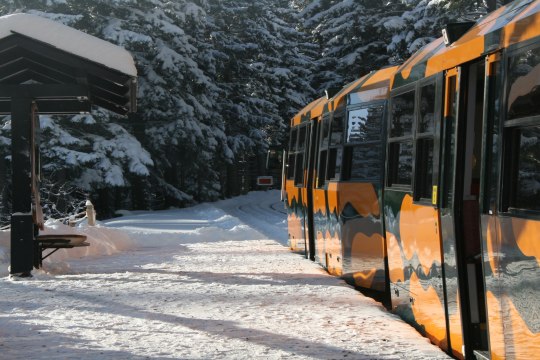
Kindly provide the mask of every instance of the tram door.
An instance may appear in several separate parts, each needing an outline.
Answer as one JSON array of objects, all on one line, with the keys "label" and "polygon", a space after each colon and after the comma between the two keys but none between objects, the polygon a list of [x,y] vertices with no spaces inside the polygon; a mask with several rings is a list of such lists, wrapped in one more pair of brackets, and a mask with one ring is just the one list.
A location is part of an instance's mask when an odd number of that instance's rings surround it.
[{"label": "tram door", "polygon": [[306,242],[305,246],[306,252],[306,258],[313,260],[315,260],[315,245],[313,199],[313,188],[316,175],[315,166],[315,162],[316,154],[318,154],[318,143],[317,138],[318,132],[317,130],[318,120],[312,120],[310,126],[309,137],[306,154],[306,170],[306,199],[307,205],[305,213],[305,234],[304,238]]},{"label": "tram door", "polygon": [[487,350],[487,338],[484,281],[482,268],[479,200],[482,139],[482,119],[484,96],[484,62],[474,62],[448,71],[445,80],[445,101],[443,131],[442,191],[440,200],[441,208],[441,228],[444,257],[444,280],[450,344],[454,354],[460,357],[473,358],[473,350]]}]

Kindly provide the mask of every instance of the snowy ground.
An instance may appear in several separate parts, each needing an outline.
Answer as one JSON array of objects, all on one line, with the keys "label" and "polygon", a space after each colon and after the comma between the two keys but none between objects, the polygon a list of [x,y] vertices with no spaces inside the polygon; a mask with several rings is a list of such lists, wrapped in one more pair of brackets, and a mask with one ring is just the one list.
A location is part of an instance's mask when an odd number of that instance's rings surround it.
[{"label": "snowy ground", "polygon": [[251,193],[235,199],[178,210],[155,212],[134,212],[91,228],[83,226],[76,230],[88,234],[91,247],[61,251],[45,261],[44,271],[34,271],[32,279],[10,280],[7,275],[9,234],[0,235],[0,359],[401,359],[448,359],[444,353],[375,301],[365,297],[339,279],[329,276],[317,265],[290,251],[284,246],[287,237],[285,214],[277,191]]}]

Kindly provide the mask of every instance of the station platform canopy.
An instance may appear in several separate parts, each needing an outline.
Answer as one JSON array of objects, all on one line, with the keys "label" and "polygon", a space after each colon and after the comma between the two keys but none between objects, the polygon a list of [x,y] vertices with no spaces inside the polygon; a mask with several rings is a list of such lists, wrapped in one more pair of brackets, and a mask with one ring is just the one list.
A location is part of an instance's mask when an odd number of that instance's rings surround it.
[{"label": "station platform canopy", "polygon": [[92,104],[123,115],[136,110],[137,71],[131,54],[122,48],[67,26],[39,16],[30,14],[15,14],[0,17],[0,114],[11,114],[11,98],[17,93],[30,91],[40,114],[73,114],[89,112]]},{"label": "station platform canopy", "polygon": [[14,14],[0,17],[0,115],[11,115],[11,164],[12,172],[11,260],[10,274],[14,276],[31,276],[32,267],[43,259],[41,251],[43,243],[39,241],[35,230],[43,227],[39,188],[39,114],[72,114],[89,113],[94,105],[122,115],[136,111],[137,71],[131,54],[122,48],[62,24],[31,14]]}]

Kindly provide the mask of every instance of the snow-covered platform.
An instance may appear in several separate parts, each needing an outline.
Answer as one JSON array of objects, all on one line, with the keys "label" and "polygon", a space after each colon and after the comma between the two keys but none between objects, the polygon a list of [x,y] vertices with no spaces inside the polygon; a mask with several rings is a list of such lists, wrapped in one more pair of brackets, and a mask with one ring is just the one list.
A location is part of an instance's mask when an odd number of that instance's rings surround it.
[{"label": "snow-covered platform", "polygon": [[[316,264],[290,251],[284,244],[287,238],[286,217],[277,190],[257,192],[233,199],[186,209],[152,212],[124,212],[124,216],[102,223],[96,227],[81,226],[78,230],[88,236],[91,247],[59,252],[46,260],[43,271],[36,271],[32,280],[9,281],[6,277],[0,279],[0,293],[7,294],[0,301],[0,348],[4,357],[13,360],[35,358],[133,359],[376,359],[450,359],[447,355],[395,315],[388,313],[382,305],[364,296],[337,278],[330,276]],[[0,245],[0,269],[5,269],[2,259],[2,249]]]}]

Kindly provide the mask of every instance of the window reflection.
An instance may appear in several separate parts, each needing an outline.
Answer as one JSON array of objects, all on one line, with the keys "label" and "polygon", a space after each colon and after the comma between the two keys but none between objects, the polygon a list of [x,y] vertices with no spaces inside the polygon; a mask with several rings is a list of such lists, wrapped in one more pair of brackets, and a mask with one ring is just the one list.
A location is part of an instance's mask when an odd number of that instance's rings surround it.
[{"label": "window reflection", "polygon": [[347,132],[346,142],[358,142],[375,141],[380,140],[381,134],[381,127],[383,108],[381,105],[368,108],[355,110],[349,112]]},{"label": "window reflection", "polygon": [[287,179],[291,180],[294,179],[295,161],[296,155],[294,154],[290,154],[288,155],[287,170]]},{"label": "window reflection", "polygon": [[429,199],[432,197],[433,175],[433,144],[434,142],[432,138],[425,138],[417,141],[417,154],[416,165],[418,168],[417,177],[415,181],[416,185],[415,194],[417,198],[422,198]]},{"label": "window reflection", "polygon": [[392,98],[392,118],[390,134],[391,137],[399,137],[412,134],[412,127],[414,116],[414,98],[415,96],[414,91],[411,91]]},{"label": "window reflection", "polygon": [[391,185],[397,184],[402,185],[411,185],[412,181],[412,141],[405,141],[407,142],[392,143],[390,147],[390,159],[393,164],[396,164],[389,170],[391,171],[390,176]]},{"label": "window reflection", "polygon": [[343,116],[338,116],[340,117],[335,117],[332,122],[331,131],[331,140],[330,138],[331,145],[338,145],[342,143],[343,131]]},{"label": "window reflection", "polygon": [[512,119],[540,115],[540,48],[526,51],[509,59],[508,87],[507,98],[508,110],[507,119]]},{"label": "window reflection", "polygon": [[306,131],[307,127],[305,126],[304,126],[300,128],[299,134],[298,145],[298,150],[296,151],[302,151],[305,149],[306,137]]},{"label": "window reflection", "polygon": [[519,140],[519,158],[517,175],[517,180],[515,186],[515,195],[512,207],[523,209],[540,211],[540,126],[520,129]]},{"label": "window reflection", "polygon": [[289,150],[290,151],[296,151],[297,135],[297,130],[296,128],[291,131],[290,145]]},{"label": "window reflection", "polygon": [[418,132],[421,133],[433,132],[434,128],[435,99],[435,92],[436,88],[434,83],[421,87],[420,92],[420,120],[418,128]]},{"label": "window reflection", "polygon": [[347,162],[351,164],[348,168],[348,172],[344,176],[344,180],[353,180],[368,181],[376,183],[380,182],[381,168],[381,143],[374,143],[376,144],[358,145],[346,148],[346,152],[345,157]]},{"label": "window reflection", "polygon": [[321,148],[327,148],[329,144],[329,132],[330,128],[329,123],[329,119],[325,119],[323,122],[321,132],[322,130],[321,143]]}]

